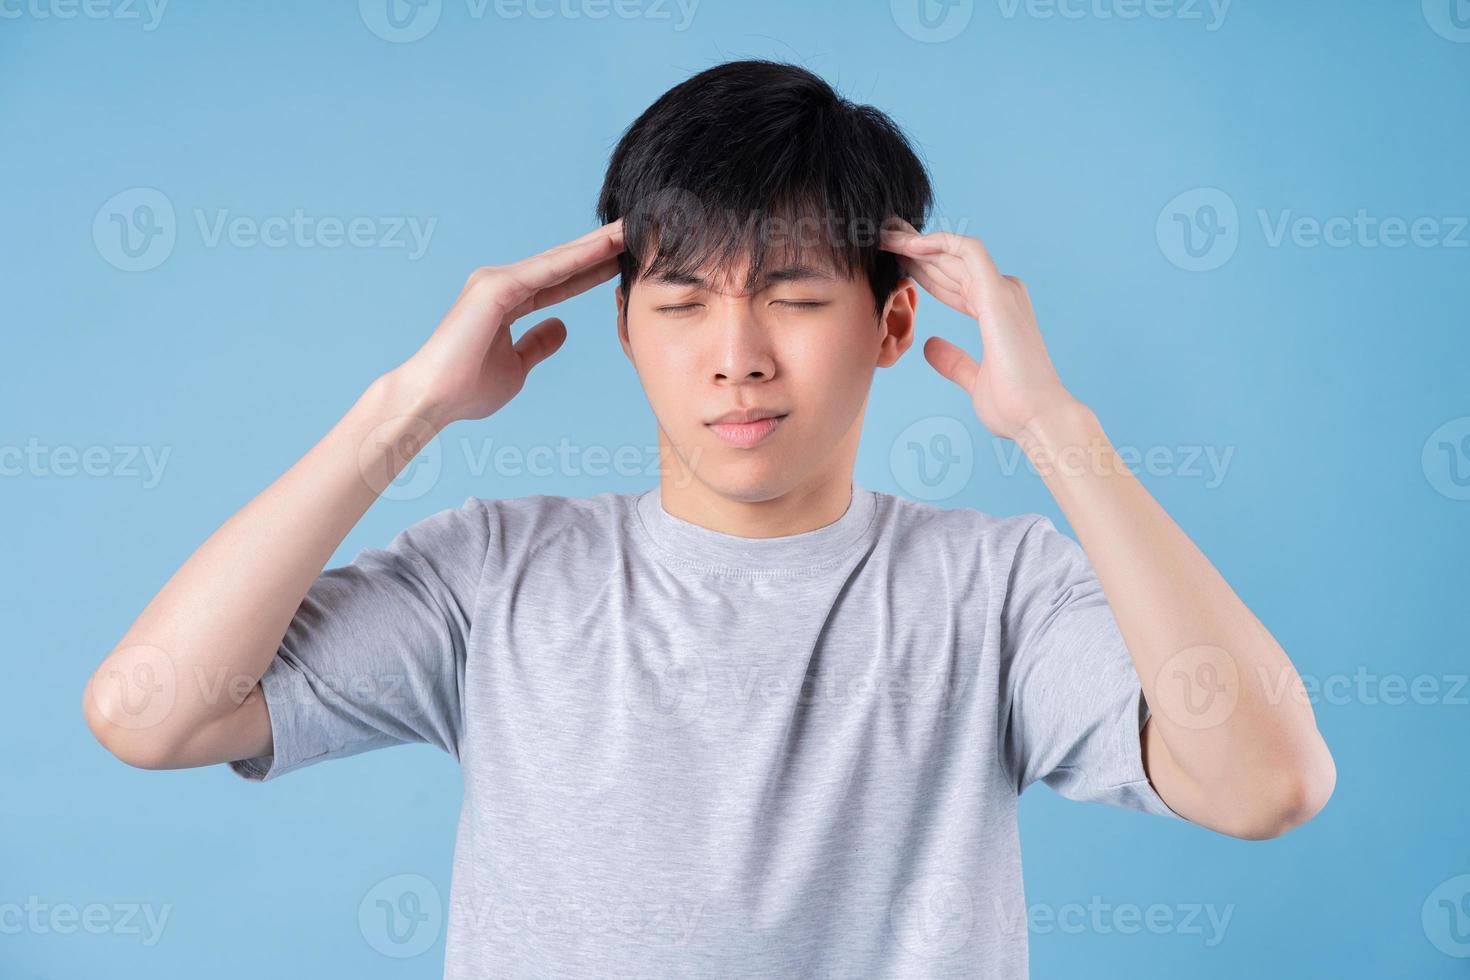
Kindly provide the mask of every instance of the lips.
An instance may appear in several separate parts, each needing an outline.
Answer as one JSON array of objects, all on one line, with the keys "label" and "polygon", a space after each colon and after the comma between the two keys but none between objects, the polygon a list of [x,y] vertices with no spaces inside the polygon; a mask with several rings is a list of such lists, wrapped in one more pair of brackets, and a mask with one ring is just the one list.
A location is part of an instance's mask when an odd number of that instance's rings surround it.
[{"label": "lips", "polygon": [[746,423],[786,414],[772,408],[756,407],[732,410],[712,420],[710,424],[735,422]]},{"label": "lips", "polygon": [[779,426],[785,415],[772,415],[768,413],[746,413],[765,416],[746,421],[719,421],[708,424],[709,428],[720,438],[728,444],[740,447],[754,446],[769,437]]}]

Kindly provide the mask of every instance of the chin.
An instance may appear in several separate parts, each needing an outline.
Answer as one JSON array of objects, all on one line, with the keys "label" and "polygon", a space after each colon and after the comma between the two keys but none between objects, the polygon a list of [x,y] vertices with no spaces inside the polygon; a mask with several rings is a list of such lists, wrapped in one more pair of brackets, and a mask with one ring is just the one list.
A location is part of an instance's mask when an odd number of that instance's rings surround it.
[{"label": "chin", "polygon": [[695,474],[687,479],[697,480],[722,497],[749,503],[754,503],[778,498],[799,485],[801,474],[786,460],[775,454],[763,451],[739,450],[721,444],[702,448]]}]

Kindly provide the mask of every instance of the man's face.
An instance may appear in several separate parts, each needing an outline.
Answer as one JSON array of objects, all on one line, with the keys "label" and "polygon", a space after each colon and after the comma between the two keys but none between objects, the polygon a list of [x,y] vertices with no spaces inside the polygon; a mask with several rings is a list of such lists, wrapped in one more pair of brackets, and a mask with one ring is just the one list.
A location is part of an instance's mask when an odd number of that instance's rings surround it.
[{"label": "man's face", "polygon": [[[874,367],[892,365],[911,342],[915,289],[905,279],[879,316],[866,277],[847,276],[827,261],[772,263],[753,288],[746,289],[747,267],[712,268],[696,275],[640,276],[632,285],[627,301],[618,293],[620,339],[640,378],[666,443],[699,482],[727,498],[752,502],[771,499],[825,477],[851,472]],[[749,424],[721,424],[722,416],[745,410],[774,417]]]}]

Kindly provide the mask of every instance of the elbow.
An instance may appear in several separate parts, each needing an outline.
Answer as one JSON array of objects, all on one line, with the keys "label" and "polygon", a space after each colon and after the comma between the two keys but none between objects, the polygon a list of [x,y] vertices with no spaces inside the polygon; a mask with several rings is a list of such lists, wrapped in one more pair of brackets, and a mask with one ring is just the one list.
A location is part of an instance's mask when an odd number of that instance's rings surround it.
[{"label": "elbow", "polygon": [[83,692],[81,708],[85,723],[95,739],[116,758],[134,768],[153,770],[177,768],[171,748],[155,726],[145,726],[139,723],[139,719],[98,686],[95,677],[90,679]]},{"label": "elbow", "polygon": [[1336,768],[1330,753],[1323,742],[1306,759],[1278,768],[1274,774],[1254,793],[1256,805],[1249,808],[1249,814],[1231,834],[1251,841],[1277,838],[1313,819],[1325,807],[1335,788]]}]

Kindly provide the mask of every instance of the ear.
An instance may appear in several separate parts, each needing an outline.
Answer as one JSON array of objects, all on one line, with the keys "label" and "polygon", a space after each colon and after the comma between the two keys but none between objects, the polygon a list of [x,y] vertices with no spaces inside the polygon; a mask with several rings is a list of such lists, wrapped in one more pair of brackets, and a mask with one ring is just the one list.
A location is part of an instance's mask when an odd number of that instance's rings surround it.
[{"label": "ear", "polygon": [[879,323],[882,332],[877,367],[889,367],[896,363],[913,342],[916,325],[917,290],[913,280],[906,277],[900,279],[885,304]]},{"label": "ear", "polygon": [[618,338],[626,357],[632,362],[633,358],[627,327],[627,311],[626,300],[622,286],[618,285],[614,290]]}]

